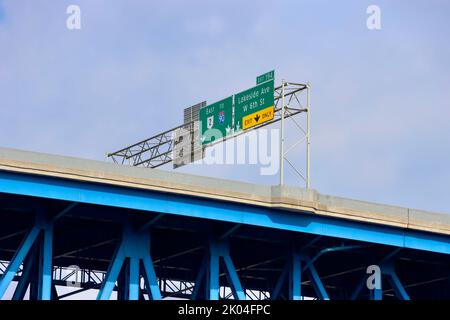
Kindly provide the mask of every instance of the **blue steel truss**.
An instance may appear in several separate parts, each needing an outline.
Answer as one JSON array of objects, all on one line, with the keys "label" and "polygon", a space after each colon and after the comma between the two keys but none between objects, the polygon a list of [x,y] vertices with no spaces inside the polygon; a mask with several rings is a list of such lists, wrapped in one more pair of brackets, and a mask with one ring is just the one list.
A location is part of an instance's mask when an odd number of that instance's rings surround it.
[{"label": "blue steel truss", "polygon": [[[31,299],[49,300],[56,297],[55,285],[64,285],[64,279],[56,277],[56,269],[53,265],[53,237],[57,222],[81,205],[89,205],[94,218],[99,207],[126,210],[120,222],[121,235],[116,245],[115,253],[110,257],[107,271],[92,272],[79,290],[99,289],[97,299],[110,299],[112,292],[117,290],[119,299],[135,300],[142,299],[143,293],[156,300],[168,295],[167,287],[177,287],[170,279],[157,274],[161,264],[152,257],[150,240],[153,234],[152,228],[161,218],[192,219],[194,225],[205,223],[225,223],[233,227],[225,233],[208,232],[207,242],[200,246],[203,253],[193,280],[178,278],[179,288],[171,291],[192,299],[207,299],[216,300],[226,298],[245,300],[251,295],[264,299],[279,299],[284,297],[293,300],[299,300],[309,295],[325,300],[330,299],[330,293],[316,264],[331,254],[361,252],[372,246],[388,246],[396,249],[378,263],[383,273],[384,284],[389,284],[397,299],[411,299],[396,270],[396,260],[399,250],[442,254],[445,260],[450,252],[450,240],[448,236],[315,215],[307,212],[299,213],[208,199],[92,183],[0,171],[0,193],[45,201],[49,206],[37,207],[33,226],[29,229],[4,270],[0,279],[0,298],[4,296],[12,281],[19,281],[12,299],[23,299],[29,286]],[[277,258],[284,263],[275,282],[265,290],[260,289],[256,291],[243,285],[246,268],[239,268],[241,261],[235,261],[231,253],[230,242],[239,226],[287,232],[293,237],[303,235],[313,238],[311,242],[298,245],[288,240],[289,252]],[[366,295],[373,299],[382,299],[385,295],[384,287],[367,292],[364,288],[367,276],[365,274],[354,290],[352,298],[359,298]],[[347,241],[352,244],[316,248],[320,239]],[[54,201],[68,203],[64,209],[55,213],[49,209]],[[136,213],[149,218],[144,224],[133,223]],[[313,291],[304,293],[304,285],[311,287]],[[253,276],[244,281],[250,283]]]},{"label": "blue steel truss", "polygon": [[241,284],[230,255],[229,244],[227,239],[219,239],[211,238],[209,242],[209,249],[205,254],[205,256],[200,266],[192,296],[193,299],[197,299],[202,296],[199,293],[204,282],[205,294],[203,297],[209,300],[219,300],[219,294],[220,262],[223,261],[226,275],[232,292],[232,296],[237,300],[246,300],[246,295]]},{"label": "blue steel truss", "polygon": [[118,279],[121,270],[124,266],[124,285],[119,287],[121,288],[120,296],[127,300],[139,300],[140,278],[141,273],[143,277],[150,297],[156,300],[161,299],[161,294],[158,285],[153,265],[150,254],[150,234],[144,230],[134,230],[130,223],[125,223],[121,242],[118,246],[115,253],[100,289],[97,298],[99,300],[109,300],[112,292]]},{"label": "blue steel truss", "polygon": [[36,221],[35,226],[31,229],[14,255],[11,261],[5,271],[0,281],[0,298],[2,297],[11,283],[23,262],[24,265],[21,277],[14,294],[14,299],[23,299],[25,292],[30,284],[30,297],[35,299],[44,300],[51,300],[52,262],[52,249],[53,229],[52,224],[43,211],[36,214]]}]

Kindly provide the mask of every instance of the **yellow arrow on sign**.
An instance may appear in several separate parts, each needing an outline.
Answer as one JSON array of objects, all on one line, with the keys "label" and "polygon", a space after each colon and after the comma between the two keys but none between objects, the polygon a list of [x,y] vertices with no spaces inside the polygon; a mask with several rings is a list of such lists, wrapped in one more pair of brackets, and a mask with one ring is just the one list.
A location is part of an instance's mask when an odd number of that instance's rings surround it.
[{"label": "yellow arrow on sign", "polygon": [[271,106],[256,112],[248,115],[242,118],[243,130],[247,129],[271,120],[274,118],[274,106]]}]

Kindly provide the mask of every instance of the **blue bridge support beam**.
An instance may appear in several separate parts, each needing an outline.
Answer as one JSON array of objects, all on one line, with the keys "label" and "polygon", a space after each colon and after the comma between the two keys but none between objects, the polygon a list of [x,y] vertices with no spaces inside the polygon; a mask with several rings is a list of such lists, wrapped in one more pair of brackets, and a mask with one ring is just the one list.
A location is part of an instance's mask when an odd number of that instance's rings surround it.
[{"label": "blue bridge support beam", "polygon": [[289,299],[292,300],[301,300],[301,282],[302,266],[302,262],[301,257],[298,253],[294,252],[293,252],[291,256],[289,275]]},{"label": "blue bridge support beam", "polygon": [[369,293],[370,300],[375,300],[379,301],[383,299],[382,286],[382,281],[381,281],[379,286],[380,287],[369,290],[370,295]]},{"label": "blue bridge support beam", "polygon": [[301,288],[302,282],[302,276],[303,272],[307,273],[316,293],[317,297],[322,300],[329,300],[329,297],[325,288],[320,278],[312,260],[307,255],[300,253],[294,249],[293,249],[278,279],[273,291],[271,293],[271,299],[274,300],[279,299],[283,285],[288,278],[289,297],[288,295],[289,300],[301,300],[302,296],[302,292]]},{"label": "blue bridge support beam", "polygon": [[[220,276],[220,266],[223,265],[224,272],[231,289],[234,299],[239,300],[246,300],[246,295],[243,288],[230,255],[229,240],[225,237],[218,239],[211,237],[209,241],[207,253],[205,255],[200,266],[191,298],[196,299],[219,300]],[[205,295],[203,297],[200,293],[203,287],[204,289]]]},{"label": "blue bridge support beam", "polygon": [[330,300],[324,285],[323,284],[313,263],[308,256],[302,254],[302,258],[306,265],[305,268],[307,271],[309,275],[309,277],[313,285],[315,291],[317,295],[320,300]]},{"label": "blue bridge support beam", "polygon": [[0,281],[0,299],[2,298],[19,270],[20,266],[23,264],[22,275],[18,284],[13,294],[13,300],[23,299],[28,288],[30,285],[30,300],[50,300],[52,297],[52,283],[53,269],[52,260],[53,238],[53,226],[52,219],[49,219],[47,213],[43,210],[39,209],[36,214],[35,223],[22,242],[11,260]]},{"label": "blue bridge support beam", "polygon": [[[149,295],[149,299],[157,300],[161,300],[161,293],[159,288],[150,253],[150,232],[144,230],[138,231],[133,228],[131,223],[127,223],[124,227],[121,241],[117,247],[108,269],[105,280],[103,281],[96,300],[109,300],[117,282],[119,280],[119,285],[118,298],[126,300],[138,300],[140,297],[140,276],[142,275]],[[119,279],[120,274],[122,277]]]},{"label": "blue bridge support beam", "polygon": [[389,262],[382,266],[381,267],[382,273],[391,285],[394,290],[396,297],[401,300],[410,300],[410,298],[402,284],[395,271],[394,263],[393,262]]},{"label": "blue bridge support beam", "polygon": [[[396,298],[402,300],[410,300],[409,296],[401,282],[395,270],[395,255],[401,250],[398,248],[391,253],[379,262],[379,270],[380,272],[378,282],[377,280],[378,286],[373,289],[369,289],[369,300],[383,300],[383,286],[384,288],[383,280],[387,280],[390,284],[395,293]],[[363,288],[368,286],[367,284],[368,278],[371,274],[364,276],[358,284],[354,292],[351,297],[352,300],[356,300],[360,294]]]},{"label": "blue bridge support beam", "polygon": [[369,289],[368,280],[369,282],[369,276],[372,276],[372,274],[368,274],[361,278],[352,294],[350,298],[352,300],[357,300],[361,294],[364,288],[365,289],[369,290],[369,299],[372,300],[382,300],[383,296],[383,292],[382,290],[383,286],[382,279],[382,273],[378,275],[375,275],[379,277],[379,280],[375,280],[378,286],[372,289]]}]

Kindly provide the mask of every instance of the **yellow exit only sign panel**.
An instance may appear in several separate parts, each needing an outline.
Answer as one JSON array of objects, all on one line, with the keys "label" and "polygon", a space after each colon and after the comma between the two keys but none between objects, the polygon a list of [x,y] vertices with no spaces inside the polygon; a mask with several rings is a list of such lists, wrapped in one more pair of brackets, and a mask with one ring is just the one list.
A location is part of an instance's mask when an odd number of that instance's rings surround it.
[{"label": "yellow exit only sign panel", "polygon": [[272,120],[274,117],[274,106],[271,106],[248,115],[242,118],[243,128],[244,130],[255,126],[268,121]]}]

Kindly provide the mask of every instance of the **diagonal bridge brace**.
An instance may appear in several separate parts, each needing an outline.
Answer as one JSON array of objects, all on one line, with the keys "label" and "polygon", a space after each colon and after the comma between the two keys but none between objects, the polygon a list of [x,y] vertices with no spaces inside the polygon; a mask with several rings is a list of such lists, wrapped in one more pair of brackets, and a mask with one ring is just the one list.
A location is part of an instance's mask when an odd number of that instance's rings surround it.
[{"label": "diagonal bridge brace", "polygon": [[[234,299],[239,300],[246,300],[246,295],[240,281],[234,265],[230,255],[229,240],[227,237],[223,237],[216,239],[211,237],[209,241],[208,249],[202,261],[197,275],[193,292],[191,297],[193,300],[205,298],[207,300],[219,300],[219,289],[220,267],[222,262],[226,277],[230,286]],[[201,295],[201,289],[204,288],[204,296]]]},{"label": "diagonal bridge brace", "polygon": [[329,300],[329,297],[312,260],[307,255],[300,253],[293,249],[289,257],[286,262],[281,274],[279,277],[274,289],[271,293],[271,299],[274,300],[279,299],[281,291],[286,280],[288,277],[289,295],[289,300],[301,300],[302,294],[301,286],[302,284],[302,273],[306,271],[313,285],[315,291],[319,299],[324,300]]},{"label": "diagonal bridge brace", "polygon": [[30,285],[30,300],[48,300],[52,299],[52,280],[53,270],[52,263],[53,219],[49,218],[44,210],[39,209],[36,214],[35,223],[24,239],[15,253],[4,273],[0,280],[0,299],[2,298],[19,270],[20,266],[23,265],[22,274],[13,294],[13,300],[19,300],[23,299],[28,288]]},{"label": "diagonal bridge brace", "polygon": [[[410,300],[409,296],[401,282],[395,270],[395,257],[400,250],[400,248],[397,248],[379,262],[379,266],[375,265],[375,269],[380,273],[376,274],[369,275],[369,277],[377,277],[376,281],[377,285],[374,289],[369,289],[369,296],[371,300],[383,300],[383,293],[382,289],[383,285],[383,279],[386,279],[391,285],[394,291],[397,298],[401,300]],[[370,280],[366,274],[361,280],[357,286],[351,298],[353,300],[357,299],[361,291],[365,285],[368,286],[367,283]]]},{"label": "diagonal bridge brace", "polygon": [[[130,223],[126,223],[123,229],[121,241],[118,245],[110,264],[105,278],[98,293],[97,300],[109,300],[115,287],[116,281],[120,280],[118,297],[125,300],[138,300],[140,296],[140,276],[142,275],[150,298],[154,300],[161,300],[161,295],[150,253],[150,232],[145,230],[135,230]],[[122,276],[119,280],[120,274]]]},{"label": "diagonal bridge brace", "polygon": [[300,249],[293,243],[288,258],[280,276],[271,294],[271,299],[275,300],[280,298],[280,294],[286,279],[289,276],[288,282],[289,286],[289,300],[301,300],[302,295],[301,290],[302,280],[302,273],[305,272],[307,273],[318,298],[322,300],[329,300],[329,296],[315,267],[314,264],[322,255],[333,252],[346,251],[364,248],[367,246],[361,245],[344,245],[322,249],[311,258],[304,252],[310,247],[310,246],[319,241],[321,237],[317,237],[311,241]]}]

